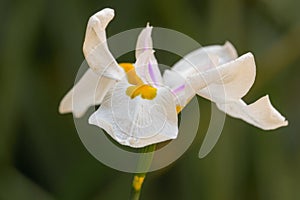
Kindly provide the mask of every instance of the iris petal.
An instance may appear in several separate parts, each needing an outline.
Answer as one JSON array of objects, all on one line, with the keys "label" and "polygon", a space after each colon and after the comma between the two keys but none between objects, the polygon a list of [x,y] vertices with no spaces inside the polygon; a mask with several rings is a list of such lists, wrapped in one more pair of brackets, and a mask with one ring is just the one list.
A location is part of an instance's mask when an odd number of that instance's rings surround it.
[{"label": "iris petal", "polygon": [[108,90],[112,87],[115,82],[114,80],[104,77],[100,77],[96,74],[89,68],[82,77],[74,86],[65,96],[62,100],[59,107],[59,113],[67,113],[72,112],[75,117],[81,117],[86,111],[90,106],[100,104],[102,101]]},{"label": "iris petal", "polygon": [[152,30],[153,27],[149,25],[149,22],[146,27],[146,28],[143,29],[139,35],[137,41],[135,55],[137,60],[141,54],[145,51],[148,50],[152,50],[153,48],[153,44],[151,36]]},{"label": "iris petal", "polygon": [[83,46],[83,51],[87,62],[92,70],[100,76],[104,76],[116,80],[120,80],[123,74],[117,63],[108,48],[106,38],[106,33],[105,29],[109,22],[113,19],[114,15],[114,10],[107,8],[98,12],[91,17],[88,22],[85,38]]},{"label": "iris petal", "polygon": [[156,86],[162,85],[162,78],[158,65],[157,61],[154,55],[154,51],[147,50],[141,54],[140,55],[135,64],[136,70],[136,71],[139,76],[143,81],[143,82],[151,85]]},{"label": "iris petal", "polygon": [[239,118],[255,126],[265,130],[270,130],[278,128],[282,126],[286,126],[289,124],[288,123],[284,117],[275,109],[271,103],[268,95],[266,95],[255,102],[249,105],[247,105],[244,101],[240,100],[234,101],[229,101],[224,104],[216,103],[219,108],[219,109],[225,112],[229,115],[236,118]]},{"label": "iris petal", "polygon": [[106,97],[99,109],[90,116],[89,123],[96,125],[104,129],[117,141],[122,144],[137,148],[164,141],[176,138],[178,133],[176,105],[174,100],[174,96],[168,88],[157,88],[157,97],[150,101],[139,96],[132,99],[126,94],[126,89],[131,86],[125,80],[117,83],[115,88]]}]

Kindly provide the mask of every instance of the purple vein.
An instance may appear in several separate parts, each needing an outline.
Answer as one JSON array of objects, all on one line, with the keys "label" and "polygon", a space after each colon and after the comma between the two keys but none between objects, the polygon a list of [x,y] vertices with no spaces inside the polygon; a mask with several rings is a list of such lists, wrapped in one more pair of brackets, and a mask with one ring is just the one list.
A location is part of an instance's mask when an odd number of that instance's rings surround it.
[{"label": "purple vein", "polygon": [[148,70],[151,78],[154,84],[156,85],[157,81],[155,76],[153,68],[150,62],[148,64]]},{"label": "purple vein", "polygon": [[180,92],[184,90],[185,88],[185,84],[181,85],[175,89],[171,91],[174,93],[175,93],[175,94]]}]

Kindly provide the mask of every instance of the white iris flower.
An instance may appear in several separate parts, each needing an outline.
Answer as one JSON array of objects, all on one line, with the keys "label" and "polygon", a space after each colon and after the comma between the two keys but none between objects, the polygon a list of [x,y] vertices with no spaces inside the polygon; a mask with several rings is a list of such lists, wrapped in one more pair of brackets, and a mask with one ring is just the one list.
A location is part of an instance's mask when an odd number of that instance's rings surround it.
[{"label": "white iris flower", "polygon": [[[72,112],[75,117],[81,117],[91,105],[100,105],[99,109],[90,116],[89,123],[101,127],[113,138],[121,144],[137,148],[176,138],[178,133],[178,122],[177,115],[192,98],[197,94],[216,103],[219,109],[234,117],[239,118],[253,125],[263,129],[275,129],[288,124],[285,119],[271,104],[268,96],[263,97],[248,106],[241,98],[244,97],[254,83],[256,70],[253,54],[248,53],[238,57],[235,49],[228,41],[222,46],[218,45],[210,46],[198,49],[187,55],[173,66],[170,70],[166,70],[162,77],[152,47],[152,40],[151,36],[152,28],[148,25],[143,29],[138,38],[135,52],[136,60],[135,64],[127,63],[118,64],[108,49],[105,29],[114,16],[114,10],[106,8],[93,15],[89,20],[87,27],[83,50],[87,62],[90,67],[81,78],[62,100],[59,109],[60,113]],[[73,103],[74,98],[81,100]]]}]

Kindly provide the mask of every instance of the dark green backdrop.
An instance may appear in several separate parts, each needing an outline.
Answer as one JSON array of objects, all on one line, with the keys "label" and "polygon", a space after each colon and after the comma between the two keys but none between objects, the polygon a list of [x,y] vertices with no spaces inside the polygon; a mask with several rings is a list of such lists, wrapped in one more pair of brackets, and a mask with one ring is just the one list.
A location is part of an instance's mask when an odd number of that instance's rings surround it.
[{"label": "dark green backdrop", "polygon": [[288,118],[290,126],[273,131],[264,132],[243,122],[228,117],[220,140],[208,157],[200,160],[197,155],[209,120],[210,103],[200,99],[201,113],[201,122],[197,138],[184,156],[167,168],[149,174],[144,185],[142,196],[143,200],[162,199],[250,200],[295,200],[300,199],[300,127],[299,123],[300,47],[300,16],[299,12],[300,0],[208,0],[204,1],[188,0],[168,0],[136,1],[114,0],[109,1],[59,0],[1,0],[0,5],[0,95],[0,200],[48,200],[52,199],[71,200],[128,199],[132,175],[110,169],[93,158],[82,145],[76,132],[71,115],[60,116],[57,111],[60,100],[73,83],[77,70],[84,58],[81,49],[87,21],[92,14],[101,9],[108,6],[115,9],[116,17],[107,30],[109,36],[131,28],[142,27],[149,21],[154,26],[170,28],[188,35],[203,45],[219,43],[229,40],[236,46],[240,54],[250,51],[256,56],[257,68],[257,81],[245,99],[250,102],[268,93],[274,105]]}]

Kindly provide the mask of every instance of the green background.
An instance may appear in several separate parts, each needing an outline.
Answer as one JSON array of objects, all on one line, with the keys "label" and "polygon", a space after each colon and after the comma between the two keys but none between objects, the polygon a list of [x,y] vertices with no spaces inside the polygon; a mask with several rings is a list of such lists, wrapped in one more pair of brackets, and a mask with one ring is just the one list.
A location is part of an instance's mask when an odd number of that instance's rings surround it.
[{"label": "green background", "polygon": [[266,94],[270,95],[272,102],[289,121],[289,126],[278,130],[265,132],[242,121],[227,117],[224,129],[219,141],[211,153],[203,159],[199,159],[197,155],[209,121],[210,102],[199,98],[202,118],[197,137],[193,144],[183,156],[170,166],[149,174],[145,182],[142,193],[142,200],[163,199],[254,200],[295,200],[300,199],[300,125],[299,121],[300,49],[300,0],[208,0],[204,1],[188,0],[172,0],[135,1],[113,0],[109,1],[57,0],[13,0],[0,0],[0,59],[1,63],[0,76],[0,200],[46,200],[54,199],[69,200],[128,199],[132,175],[114,170],[105,166],[92,157],[83,146],[76,132],[71,115],[59,115],[57,110],[61,99],[73,83],[78,69],[84,58],[81,49],[88,18],[97,11],[105,7],[115,8],[116,16],[106,32],[110,36],[125,30],[143,26],[149,21],[153,26],[170,28],[183,33],[193,38],[203,45],[214,44],[222,44],[229,39],[236,47],[240,54],[250,51],[254,53],[257,65],[257,78],[253,87],[244,99],[249,103]]}]

